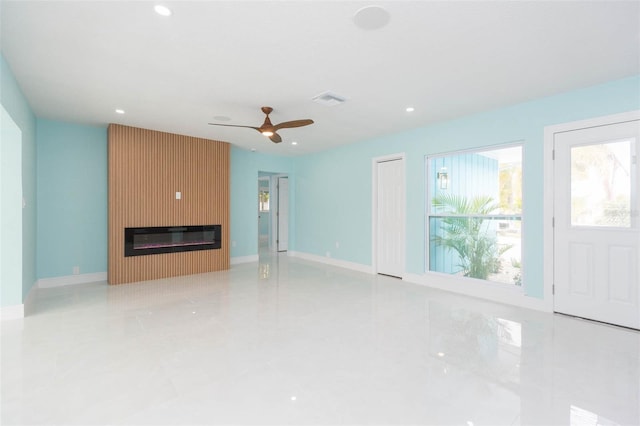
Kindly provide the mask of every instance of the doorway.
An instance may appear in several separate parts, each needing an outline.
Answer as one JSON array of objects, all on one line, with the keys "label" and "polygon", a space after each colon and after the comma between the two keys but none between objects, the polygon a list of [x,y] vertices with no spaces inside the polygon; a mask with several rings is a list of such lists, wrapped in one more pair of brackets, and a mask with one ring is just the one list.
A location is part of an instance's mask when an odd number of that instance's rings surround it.
[{"label": "doorway", "polygon": [[259,177],[258,182],[258,246],[259,250],[268,249],[270,245],[271,227],[271,202],[270,197],[271,193],[270,188],[270,177]]},{"label": "doorway", "polygon": [[289,216],[288,212],[289,208],[289,182],[288,177],[284,176],[277,177],[277,186],[276,188],[277,192],[278,208],[276,213],[277,221],[277,231],[276,246],[278,252],[284,252],[288,250],[289,232],[288,234]]},{"label": "doorway", "polygon": [[258,234],[259,254],[266,254],[270,252],[283,252],[288,250],[289,204],[289,183],[288,176],[282,173],[264,172],[259,172],[258,179]]},{"label": "doorway", "polygon": [[373,257],[374,269],[377,273],[401,278],[404,274],[405,264],[405,177],[404,154],[375,158],[373,166],[373,186],[374,190],[373,199]]},{"label": "doorway", "polygon": [[608,122],[556,132],[553,136],[553,210],[553,288],[554,312],[576,316],[640,330],[640,228],[638,188],[640,184],[637,160],[640,136],[640,118]]}]

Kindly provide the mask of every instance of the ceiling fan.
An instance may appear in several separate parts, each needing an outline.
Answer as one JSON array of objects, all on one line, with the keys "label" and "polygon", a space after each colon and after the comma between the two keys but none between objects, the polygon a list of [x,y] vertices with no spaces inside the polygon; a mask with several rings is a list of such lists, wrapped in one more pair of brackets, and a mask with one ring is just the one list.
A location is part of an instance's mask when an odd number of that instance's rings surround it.
[{"label": "ceiling fan", "polygon": [[254,129],[270,139],[273,143],[278,143],[282,142],[282,138],[276,132],[281,129],[288,128],[292,128],[306,126],[314,123],[314,121],[310,119],[305,119],[289,121],[273,125],[270,120],[269,115],[274,109],[271,107],[265,106],[261,108],[262,112],[266,115],[264,123],[259,127],[241,125],[237,125],[214,123],[207,123],[211,125],[233,127],[240,127]]}]

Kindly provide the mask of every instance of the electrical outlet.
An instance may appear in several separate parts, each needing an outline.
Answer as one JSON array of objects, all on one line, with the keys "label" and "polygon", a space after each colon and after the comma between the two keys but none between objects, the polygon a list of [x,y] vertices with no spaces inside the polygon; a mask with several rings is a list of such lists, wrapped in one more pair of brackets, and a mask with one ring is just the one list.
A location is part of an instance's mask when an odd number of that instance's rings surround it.
[{"label": "electrical outlet", "polygon": [[79,275],[80,273],[80,267],[78,266],[74,266],[73,269],[73,275]]},{"label": "electrical outlet", "polygon": [[340,242],[338,241],[336,241],[335,244],[336,249],[339,249],[340,247]]},{"label": "electrical outlet", "polygon": [[233,241],[232,242],[232,247],[236,247],[237,244],[235,240]]}]

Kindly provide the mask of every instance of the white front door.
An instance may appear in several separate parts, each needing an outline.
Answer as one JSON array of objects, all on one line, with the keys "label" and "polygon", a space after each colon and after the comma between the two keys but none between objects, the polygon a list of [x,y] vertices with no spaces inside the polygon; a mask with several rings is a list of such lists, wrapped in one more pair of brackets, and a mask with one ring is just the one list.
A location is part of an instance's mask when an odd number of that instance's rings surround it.
[{"label": "white front door", "polygon": [[404,270],[404,222],[405,218],[404,199],[404,162],[401,158],[388,161],[377,162],[377,272],[381,274],[402,277]]},{"label": "white front door", "polygon": [[639,183],[637,156],[640,133],[640,120],[636,120],[557,133],[554,136],[555,161],[554,166],[555,187],[554,192],[554,311],[618,325],[640,329],[640,249],[640,234],[638,189]]},{"label": "white front door", "polygon": [[288,177],[278,177],[278,200],[277,221],[278,225],[277,240],[277,251],[288,251],[288,217],[289,205],[288,201],[289,199]]}]

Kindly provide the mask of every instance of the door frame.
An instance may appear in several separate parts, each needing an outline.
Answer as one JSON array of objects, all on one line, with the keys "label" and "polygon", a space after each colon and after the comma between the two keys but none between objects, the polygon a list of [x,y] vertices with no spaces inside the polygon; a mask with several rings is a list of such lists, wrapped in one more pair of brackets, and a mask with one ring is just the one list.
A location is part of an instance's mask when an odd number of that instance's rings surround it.
[{"label": "door frame", "polygon": [[274,239],[273,237],[274,245],[274,251],[280,253],[284,252],[288,252],[289,240],[289,210],[289,202],[290,198],[289,196],[290,190],[289,186],[287,186],[287,224],[286,222],[287,232],[287,250],[280,250],[280,202],[281,198],[280,187],[280,179],[287,179],[287,185],[289,184],[290,183],[288,174],[281,174],[279,175],[274,175],[274,183],[276,190],[276,214],[274,218]]},{"label": "door frame", "polygon": [[398,160],[402,160],[402,184],[403,188],[402,213],[403,218],[402,225],[401,245],[402,249],[402,257],[404,266],[403,277],[406,273],[406,202],[407,198],[406,189],[406,164],[405,153],[402,152],[373,158],[372,161],[372,247],[372,274],[378,274],[378,263],[377,259],[378,251],[378,216],[377,212],[378,192],[378,164],[384,162]]},{"label": "door frame", "polygon": [[[258,198],[259,196],[260,188],[259,184],[261,180],[268,180],[269,184],[270,208],[270,219],[268,228],[269,230],[269,251],[273,252],[277,252],[278,226],[278,216],[276,213],[279,207],[278,205],[280,196],[278,188],[278,178],[290,178],[290,174],[282,172],[275,172],[259,171],[258,180]],[[260,243],[259,239],[260,235],[259,221],[258,223],[257,234],[258,242],[258,248]],[[259,206],[259,201],[258,204],[258,215],[260,215]]]},{"label": "door frame", "polygon": [[554,216],[554,192],[555,188],[554,165],[554,140],[556,134],[593,127],[609,125],[627,121],[640,120],[640,110],[635,110],[622,113],[548,126],[544,127],[543,162],[543,267],[544,295],[544,302],[549,311],[555,311],[553,290],[554,280],[554,230],[553,226]]}]

